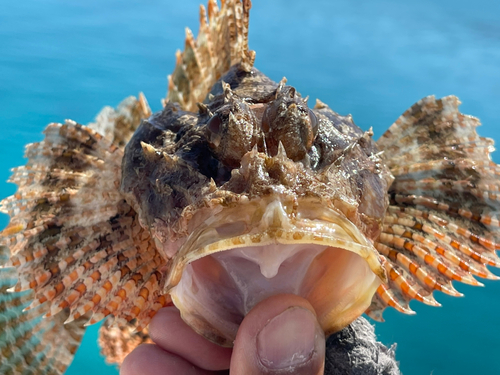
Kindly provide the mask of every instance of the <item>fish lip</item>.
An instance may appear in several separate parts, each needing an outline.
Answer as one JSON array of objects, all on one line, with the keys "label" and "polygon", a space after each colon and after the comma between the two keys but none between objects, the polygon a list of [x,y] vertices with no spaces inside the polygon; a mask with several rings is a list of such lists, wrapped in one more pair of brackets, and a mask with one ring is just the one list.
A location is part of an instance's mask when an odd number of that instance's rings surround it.
[{"label": "fish lip", "polygon": [[[252,246],[257,247],[272,244],[295,244],[299,243],[310,244],[341,248],[356,253],[365,260],[371,270],[381,282],[387,283],[387,275],[378,252],[370,240],[350,221],[341,213],[336,210],[317,202],[304,200],[297,205],[297,199],[292,200],[295,210],[290,210],[290,200],[281,196],[274,196],[248,202],[237,207],[224,208],[216,214],[208,218],[190,234],[170,263],[168,269],[164,292],[168,293],[180,282],[184,268],[191,262],[214,253],[244,247]],[[221,235],[219,228],[239,225],[241,226],[232,230],[240,230],[245,233],[232,236]],[[211,235],[212,240],[206,239]]]}]

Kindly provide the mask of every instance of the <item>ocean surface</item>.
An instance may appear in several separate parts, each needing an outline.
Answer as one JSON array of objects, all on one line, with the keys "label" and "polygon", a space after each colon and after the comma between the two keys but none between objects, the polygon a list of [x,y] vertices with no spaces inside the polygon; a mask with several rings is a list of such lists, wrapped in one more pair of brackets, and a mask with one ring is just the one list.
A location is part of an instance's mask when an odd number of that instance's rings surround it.
[{"label": "ocean surface", "polygon": [[[500,2],[491,0],[349,1],[345,0],[271,1],[254,0],[251,16],[250,47],[257,52],[256,67],[278,82],[283,76],[304,95],[320,99],[341,114],[352,114],[356,123],[363,129],[373,128],[377,139],[399,115],[420,98],[432,94],[439,96],[454,94],[462,100],[461,112],[479,117],[483,123],[479,133],[500,141]],[[169,1],[147,0],[75,0],[3,1],[0,16],[0,181],[7,181],[10,168],[24,164],[23,148],[26,143],[40,141],[46,124],[70,118],[82,123],[90,122],[104,105],[116,105],[127,96],[144,92],[154,111],[161,109],[160,99],[166,95],[167,75],[173,71],[175,50],[183,48],[184,27],[188,26],[198,32],[198,0]],[[435,374],[500,374],[500,329],[498,316],[500,309],[500,282],[484,281],[484,288],[455,285],[466,297],[452,298],[437,292],[436,297],[444,306],[434,309],[414,301],[411,305],[418,315],[406,316],[390,309],[383,314],[387,322],[375,324],[379,340],[388,345],[397,343],[396,356],[405,375]],[[89,328],[67,374],[117,374],[117,370],[105,364],[96,346],[97,326]],[[15,193],[15,185],[1,182],[0,197]],[[7,216],[1,215],[0,226],[6,226]],[[497,152],[492,159],[500,162]]]}]

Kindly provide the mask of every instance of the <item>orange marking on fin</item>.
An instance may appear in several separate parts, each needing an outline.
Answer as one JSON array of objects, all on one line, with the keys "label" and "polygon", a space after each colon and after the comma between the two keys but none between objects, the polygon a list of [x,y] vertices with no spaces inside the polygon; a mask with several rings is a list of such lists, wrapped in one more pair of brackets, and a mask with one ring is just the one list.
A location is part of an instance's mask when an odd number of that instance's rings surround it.
[{"label": "orange marking on fin", "polygon": [[42,296],[39,298],[38,299],[39,304],[42,304],[48,300],[45,296]]},{"label": "orange marking on fin", "polygon": [[65,288],[63,283],[62,282],[58,282],[60,283],[56,284],[54,288],[56,292],[56,295],[58,295],[62,293]]},{"label": "orange marking on fin", "polygon": [[110,311],[116,311],[119,305],[118,304],[116,301],[110,301],[107,306],[107,307],[109,310]]},{"label": "orange marking on fin", "polygon": [[123,288],[119,290],[116,294],[118,296],[123,300],[125,300],[127,296],[127,293],[126,292]]},{"label": "orange marking on fin", "polygon": [[149,294],[149,290],[146,288],[142,288],[139,293],[139,297],[140,295],[145,300],[147,301]]},{"label": "orange marking on fin", "polygon": [[77,290],[82,296],[86,291],[86,287],[84,283],[80,283],[73,289]]},{"label": "orange marking on fin", "polygon": [[58,266],[56,265],[51,268],[50,267],[50,271],[53,276],[57,276],[60,272],[60,270]]},{"label": "orange marking on fin", "polygon": [[409,251],[413,251],[414,245],[408,241],[405,241],[404,244],[404,248]]},{"label": "orange marking on fin", "polygon": [[39,285],[41,285],[43,284],[50,279],[51,275],[51,273],[47,271],[37,277],[36,279]]},{"label": "orange marking on fin", "polygon": [[445,239],[445,235],[443,233],[436,231],[434,232],[434,236],[441,240],[444,240]]},{"label": "orange marking on fin", "polygon": [[61,302],[58,306],[62,309],[66,308],[66,307],[70,306],[70,305],[77,297],[73,296],[75,295],[69,294],[71,295],[68,295],[67,299]]},{"label": "orange marking on fin", "polygon": [[438,271],[443,274],[446,274],[448,270],[448,267],[445,266],[441,263],[440,262],[437,266]]},{"label": "orange marking on fin", "polygon": [[428,254],[427,253],[424,257],[425,264],[426,263],[430,265],[432,265],[434,263],[435,257],[431,256],[433,255]]},{"label": "orange marking on fin", "polygon": [[165,296],[166,295],[162,295],[158,297],[158,302],[163,306],[165,306],[167,302],[167,300]]},{"label": "orange marking on fin", "polygon": [[487,225],[491,225],[492,221],[491,217],[487,216],[486,216],[484,217],[483,217],[481,221],[482,223]]},{"label": "orange marking on fin", "polygon": [[96,305],[98,305],[101,300],[101,296],[97,294],[95,294],[92,298],[92,302]]},{"label": "orange marking on fin", "polygon": [[94,271],[90,276],[94,281],[95,282],[99,280],[101,276],[100,272],[98,271]]},{"label": "orange marking on fin", "polygon": [[77,280],[79,276],[78,277],[78,272],[77,270],[73,270],[68,276],[73,282]]},{"label": "orange marking on fin", "polygon": [[106,289],[107,292],[110,292],[112,290],[113,284],[112,286],[111,282],[107,281],[103,284],[103,288]]},{"label": "orange marking on fin", "polygon": [[413,262],[412,261],[409,265],[409,268],[410,272],[415,274],[420,267],[418,266]]},{"label": "orange marking on fin", "polygon": [[53,289],[51,289],[46,292],[46,296],[48,300],[53,300],[56,296],[56,291]]},{"label": "orange marking on fin", "polygon": [[131,315],[135,317],[139,315],[141,311],[139,307],[135,306],[133,306],[131,310]]},{"label": "orange marking on fin", "polygon": [[414,290],[413,289],[407,281],[403,279],[402,275],[401,277],[402,279],[400,285],[401,290],[406,294],[422,302],[422,298],[419,293]]},{"label": "orange marking on fin", "polygon": [[391,267],[389,271],[389,276],[392,281],[396,280],[399,276],[392,266]]},{"label": "orange marking on fin", "polygon": [[403,237],[411,239],[412,237],[412,233],[410,231],[406,230],[406,232],[405,230],[401,236],[402,237]]}]

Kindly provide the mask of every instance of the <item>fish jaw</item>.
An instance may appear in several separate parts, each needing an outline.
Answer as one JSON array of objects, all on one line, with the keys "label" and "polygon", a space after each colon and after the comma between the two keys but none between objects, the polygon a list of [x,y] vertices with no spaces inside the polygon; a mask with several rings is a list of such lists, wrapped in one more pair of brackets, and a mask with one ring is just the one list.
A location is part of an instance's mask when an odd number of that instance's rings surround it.
[{"label": "fish jaw", "polygon": [[259,302],[273,295],[284,293],[292,293],[306,298],[314,307],[321,325],[327,334],[340,330],[361,315],[371,303],[372,297],[381,282],[386,280],[385,272],[378,255],[370,240],[340,212],[319,203],[306,200],[290,200],[277,194],[233,207],[224,208],[216,214],[207,218],[188,237],[170,264],[164,291],[170,294],[185,321],[197,332],[212,341],[224,346],[232,346],[238,328],[245,315]]}]

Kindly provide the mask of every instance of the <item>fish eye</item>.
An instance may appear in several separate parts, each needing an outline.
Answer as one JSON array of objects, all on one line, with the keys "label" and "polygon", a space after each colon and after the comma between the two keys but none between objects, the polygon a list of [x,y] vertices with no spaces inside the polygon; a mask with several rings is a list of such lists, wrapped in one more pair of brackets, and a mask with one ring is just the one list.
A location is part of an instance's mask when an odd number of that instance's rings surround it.
[{"label": "fish eye", "polygon": [[218,134],[221,132],[222,128],[222,120],[220,116],[216,114],[215,115],[211,117],[209,121],[207,123],[207,128],[211,133]]},{"label": "fish eye", "polygon": [[311,127],[313,134],[314,138],[317,135],[319,122],[318,121],[316,116],[312,110],[310,109],[308,109],[310,122],[311,123]]}]

